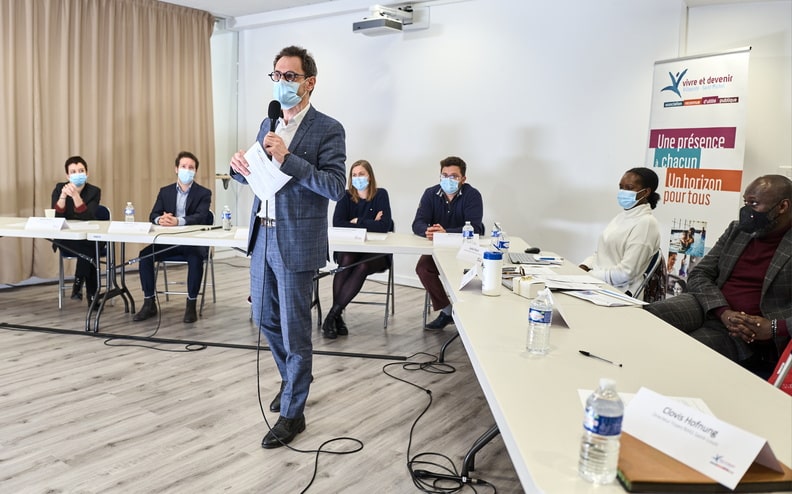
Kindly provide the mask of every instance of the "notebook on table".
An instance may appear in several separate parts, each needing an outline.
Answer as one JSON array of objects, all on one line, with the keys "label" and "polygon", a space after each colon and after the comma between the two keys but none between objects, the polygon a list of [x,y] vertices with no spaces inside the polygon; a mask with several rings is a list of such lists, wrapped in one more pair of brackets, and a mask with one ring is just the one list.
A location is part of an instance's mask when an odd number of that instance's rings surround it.
[{"label": "notebook on table", "polygon": [[734,491],[716,482],[710,478],[626,433],[622,433],[620,441],[620,450],[618,468],[618,479],[627,492],[646,493],[695,492],[722,493],[739,492],[786,492],[792,490],[792,469],[782,464],[783,473],[776,472],[756,463],[752,464]]}]

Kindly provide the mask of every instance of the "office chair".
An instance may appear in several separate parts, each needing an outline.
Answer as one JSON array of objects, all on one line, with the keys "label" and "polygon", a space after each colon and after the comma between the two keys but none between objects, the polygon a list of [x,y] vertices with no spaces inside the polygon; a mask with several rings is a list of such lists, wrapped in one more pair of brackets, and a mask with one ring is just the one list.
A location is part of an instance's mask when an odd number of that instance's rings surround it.
[{"label": "office chair", "polygon": [[[63,305],[63,293],[68,289],[65,285],[65,271],[64,260],[69,259],[77,259],[77,256],[69,252],[59,249],[59,280],[58,303],[59,310],[61,310]],[[98,205],[94,215],[95,219],[101,221],[111,221],[111,212],[105,205]],[[107,247],[104,241],[100,253],[100,258],[107,256]]]},{"label": "office chair", "polygon": [[[664,262],[662,250],[658,250],[651,258],[649,264],[644,272],[642,281],[632,296],[638,300],[643,296],[644,301],[650,302],[663,299],[665,294],[665,280],[666,276],[663,270]],[[654,291],[663,291],[662,295],[655,293],[650,294],[647,288],[651,285]],[[646,300],[648,296],[651,300]]]},{"label": "office chair", "polygon": [[[186,281],[169,282],[168,277],[168,266],[186,265],[188,260],[180,256],[174,256],[156,262],[156,278],[159,278],[159,272],[162,271],[164,283],[164,288],[161,290],[157,290],[157,294],[164,294],[168,302],[170,294],[179,295],[188,295],[187,291],[177,291],[169,289],[170,285],[186,285]],[[212,302],[216,303],[215,279],[213,259],[214,247],[210,245],[207,256],[204,260],[204,271],[201,290],[199,293],[201,300],[200,307],[198,312],[202,317],[202,311],[204,307],[206,287],[210,285],[212,289]],[[209,214],[209,225],[214,224],[214,213],[210,209]],[[212,282],[208,283],[208,276],[211,275]]]}]

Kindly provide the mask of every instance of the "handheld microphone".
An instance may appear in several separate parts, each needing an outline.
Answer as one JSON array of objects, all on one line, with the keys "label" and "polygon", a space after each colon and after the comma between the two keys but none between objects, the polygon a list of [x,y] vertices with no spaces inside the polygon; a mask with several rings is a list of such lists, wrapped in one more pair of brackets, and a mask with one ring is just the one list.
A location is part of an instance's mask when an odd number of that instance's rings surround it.
[{"label": "handheld microphone", "polygon": [[217,225],[213,226],[207,226],[202,228],[201,230],[206,231],[214,230],[223,228],[222,227],[222,225]]},{"label": "handheld microphone", "polygon": [[270,132],[274,132],[279,118],[281,114],[281,103],[277,100],[272,100],[269,105],[268,110],[268,117],[270,121]]}]

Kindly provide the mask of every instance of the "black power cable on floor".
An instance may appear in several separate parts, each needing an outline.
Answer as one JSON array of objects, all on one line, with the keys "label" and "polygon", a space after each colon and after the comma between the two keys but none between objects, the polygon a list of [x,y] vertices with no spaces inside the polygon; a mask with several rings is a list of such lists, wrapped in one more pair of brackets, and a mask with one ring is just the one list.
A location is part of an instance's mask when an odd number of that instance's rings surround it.
[{"label": "black power cable on floor", "polygon": [[[462,476],[458,471],[451,458],[443,454],[434,452],[423,452],[412,455],[413,434],[420,419],[427,413],[433,402],[433,396],[431,390],[389,373],[389,367],[400,366],[403,370],[411,372],[419,371],[437,374],[450,374],[456,372],[455,368],[449,364],[437,362],[439,357],[422,352],[409,356],[407,362],[396,362],[384,365],[382,369],[383,373],[396,380],[414,387],[426,393],[428,400],[426,405],[413,422],[410,429],[407,451],[407,468],[414,485],[422,492],[429,494],[450,494],[459,492],[463,489],[468,488],[477,493],[476,485],[486,487],[494,493],[498,493],[496,487],[485,480]],[[419,356],[428,356],[429,360],[415,362],[409,360]]]}]

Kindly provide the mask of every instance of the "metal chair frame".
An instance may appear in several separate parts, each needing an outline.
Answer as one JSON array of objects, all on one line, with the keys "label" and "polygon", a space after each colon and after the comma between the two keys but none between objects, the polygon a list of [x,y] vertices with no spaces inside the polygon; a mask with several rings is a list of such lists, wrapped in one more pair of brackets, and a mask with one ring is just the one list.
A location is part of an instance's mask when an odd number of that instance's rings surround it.
[{"label": "metal chair frame", "polygon": [[[175,291],[169,289],[169,285],[173,284],[186,285],[186,281],[169,282],[167,268],[170,265],[187,265],[186,260],[170,259],[166,260],[157,261],[155,271],[155,285],[159,272],[162,271],[164,283],[164,289],[155,291],[156,293],[165,295],[167,301],[169,301],[169,295],[188,295],[188,291]],[[208,277],[211,275],[212,280],[210,285],[212,289],[212,302],[216,304],[215,277],[213,259],[214,247],[210,247],[204,263],[204,271],[201,290],[199,294],[201,298],[199,313],[201,316],[204,307],[206,288],[208,284]],[[210,214],[211,224],[214,224],[214,214],[210,209]]]},{"label": "metal chair frame", "polygon": [[[59,258],[59,278],[58,307],[61,311],[63,307],[64,292],[68,289],[65,285],[65,270],[64,259],[77,259],[77,256],[59,249],[58,248]],[[100,221],[107,221],[111,220],[111,213],[109,208],[101,204],[97,206],[95,214],[96,219]],[[101,254],[105,256],[107,255],[106,246],[104,250]]]}]

